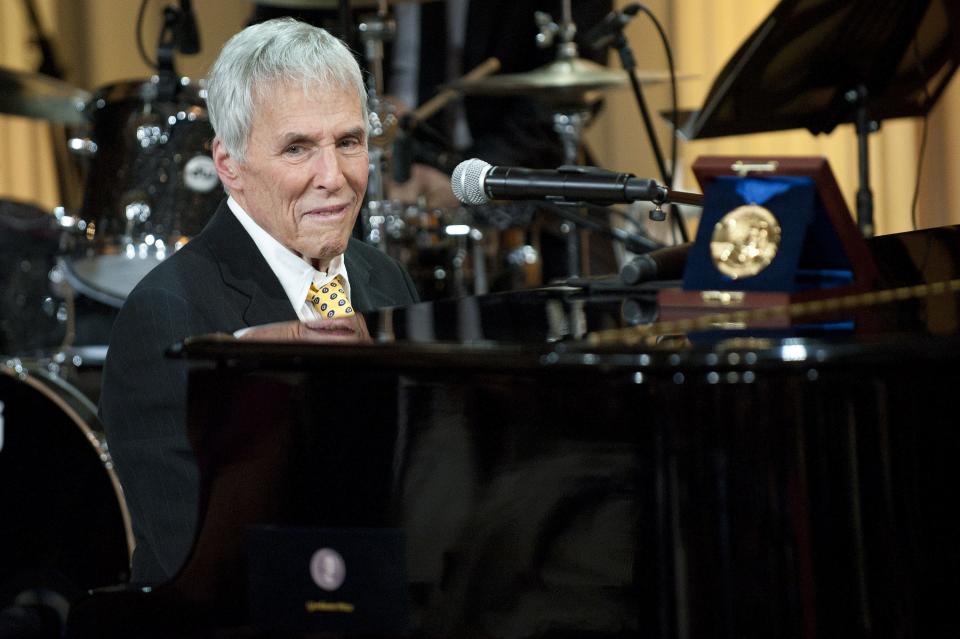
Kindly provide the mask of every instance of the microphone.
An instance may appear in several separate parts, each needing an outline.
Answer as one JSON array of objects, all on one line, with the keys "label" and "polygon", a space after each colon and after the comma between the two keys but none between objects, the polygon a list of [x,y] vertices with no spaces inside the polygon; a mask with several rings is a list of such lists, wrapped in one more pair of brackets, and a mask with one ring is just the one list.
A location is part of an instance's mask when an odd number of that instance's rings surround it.
[{"label": "microphone", "polygon": [[199,53],[201,48],[199,31],[195,15],[192,9],[191,0],[180,0],[180,12],[179,27],[178,48],[182,54],[190,55]]},{"label": "microphone", "polygon": [[583,37],[583,42],[590,48],[596,51],[606,49],[619,37],[625,27],[640,9],[640,5],[633,3],[624,8],[622,12],[612,11],[602,20],[586,32]]},{"label": "microphone", "polygon": [[483,205],[495,199],[510,200],[546,199],[564,202],[586,202],[599,204],[626,203],[642,200],[657,202],[666,201],[668,190],[653,180],[637,178],[630,173],[617,173],[593,167],[571,166],[562,166],[554,170],[546,170],[493,166],[482,160],[474,158],[460,163],[453,171],[451,185],[454,194],[460,202],[470,205]]},{"label": "microphone", "polygon": [[683,275],[689,251],[693,243],[689,242],[682,244],[653,250],[635,257],[621,268],[620,276],[625,285],[633,285],[650,281],[680,279]]}]

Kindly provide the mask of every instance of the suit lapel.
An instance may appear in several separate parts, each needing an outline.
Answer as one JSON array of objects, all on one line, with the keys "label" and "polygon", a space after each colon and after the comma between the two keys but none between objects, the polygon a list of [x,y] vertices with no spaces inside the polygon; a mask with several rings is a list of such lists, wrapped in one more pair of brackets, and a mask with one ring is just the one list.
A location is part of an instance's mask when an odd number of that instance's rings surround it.
[{"label": "suit lapel", "polygon": [[375,307],[370,284],[372,267],[366,259],[355,250],[350,250],[350,246],[359,241],[351,237],[344,257],[348,278],[350,282],[350,301],[354,308],[361,311]]},{"label": "suit lapel", "polygon": [[[218,264],[224,285],[235,292],[236,304],[247,326],[251,326],[299,319],[277,278],[250,237],[231,211],[224,200],[204,231],[204,236]],[[352,305],[360,312],[382,306],[392,305],[392,300],[385,293],[375,289],[371,284],[372,265],[360,252],[348,248],[361,240],[351,238],[344,258],[351,289],[350,297]]]},{"label": "suit lapel", "polygon": [[247,326],[299,319],[277,278],[252,239],[231,211],[224,199],[208,226],[209,245],[219,266],[224,285],[235,291],[238,307]]}]

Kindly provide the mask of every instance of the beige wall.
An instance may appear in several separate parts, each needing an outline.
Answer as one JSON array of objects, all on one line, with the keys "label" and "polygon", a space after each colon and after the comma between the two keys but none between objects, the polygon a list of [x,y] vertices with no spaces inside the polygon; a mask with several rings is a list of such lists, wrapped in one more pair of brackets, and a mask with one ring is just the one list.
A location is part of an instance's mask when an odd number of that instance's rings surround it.
[{"label": "beige wall", "polygon": [[[58,18],[64,23],[72,26],[61,35],[60,41],[67,64],[70,79],[80,86],[91,90],[116,81],[148,77],[152,72],[138,54],[135,37],[135,27],[140,0],[61,0],[58,4]],[[202,51],[194,56],[178,55],[176,59],[177,70],[184,76],[202,77],[228,37],[243,27],[251,11],[252,2],[242,0],[193,0],[192,4],[200,28]],[[162,8],[169,4],[177,4],[171,0],[150,0],[145,16],[143,31],[143,42],[150,57],[155,59],[157,38],[162,22]]]},{"label": "beige wall", "polygon": [[[90,91],[120,80],[148,77],[150,71],[137,54],[134,32],[139,0],[36,0],[71,82]],[[646,4],[655,11],[670,33],[679,72],[693,76],[680,82],[680,108],[698,108],[718,71],[741,42],[776,4],[775,0],[651,0]],[[870,143],[878,233],[888,233],[910,229],[910,204],[916,177],[920,132],[918,120],[888,121]],[[960,131],[960,87],[955,79],[930,117],[930,135],[922,174],[919,219],[921,227],[960,222],[960,184],[953,178],[960,164],[957,139]],[[0,197],[16,197],[51,207],[60,202],[46,124],[0,114]],[[821,154],[829,158],[851,208],[857,186],[855,138],[847,125],[828,136],[813,137],[805,130],[680,143],[680,166],[686,168],[699,154]],[[658,176],[630,90],[610,93],[605,110],[589,130],[586,138],[601,165],[646,176]],[[244,0],[192,0],[200,25],[204,49],[200,55],[178,57],[179,71],[185,75],[201,77],[224,41],[244,24],[252,5]],[[21,3],[14,0],[0,0],[0,65],[29,70],[37,61],[29,46]],[[646,17],[638,16],[627,28],[641,69],[661,71],[667,68],[656,32]],[[151,0],[144,31],[148,52],[153,56],[162,8],[169,0]],[[669,107],[669,90],[665,84],[646,85],[645,94],[651,111],[658,112]],[[679,178],[677,188],[697,189],[688,169]],[[669,129],[658,119],[659,134],[666,153],[669,147]]]},{"label": "beige wall", "polygon": [[[0,115],[0,197],[39,204],[48,208],[56,202],[57,182],[50,140],[56,132],[43,122],[18,116]],[[33,48],[28,46],[27,19],[20,2],[0,0],[0,65],[15,70],[34,69],[39,61],[39,56]],[[43,21],[50,25],[55,4],[54,0],[37,0],[36,5]]]},{"label": "beige wall", "polygon": [[[139,0],[34,0],[45,30],[53,44],[67,81],[77,87],[92,91],[117,81],[148,78],[152,71],[138,55],[135,37],[136,16],[140,5]],[[63,132],[39,120],[0,114],[0,197],[35,203],[48,211],[58,205],[79,206],[78,192],[82,185],[75,180],[65,193],[60,187],[52,149],[55,140],[62,148]],[[197,56],[178,56],[177,71],[186,76],[202,77],[225,40],[242,27],[253,5],[244,0],[192,0],[200,23],[203,51]],[[21,0],[0,0],[0,65],[13,69],[29,71],[35,69],[40,58],[36,50],[30,43],[32,35]],[[171,0],[151,0],[145,15],[144,40],[147,51],[153,58],[163,9]]]}]

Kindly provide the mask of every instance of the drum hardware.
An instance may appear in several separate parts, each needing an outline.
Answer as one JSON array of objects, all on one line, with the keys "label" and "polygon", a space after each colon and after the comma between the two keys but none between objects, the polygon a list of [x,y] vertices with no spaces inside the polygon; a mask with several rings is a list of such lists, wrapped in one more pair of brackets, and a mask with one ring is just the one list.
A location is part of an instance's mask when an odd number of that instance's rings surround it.
[{"label": "drum hardware", "polygon": [[67,143],[69,151],[80,158],[94,158],[98,149],[96,142],[88,138],[73,137],[68,139]]},{"label": "drum hardware", "polygon": [[393,105],[384,99],[384,43],[393,39],[396,29],[395,21],[388,15],[387,2],[379,2],[377,14],[364,16],[357,28],[370,72],[367,77],[368,126],[369,134],[369,168],[367,190],[367,203],[362,213],[366,241],[384,250],[385,232],[380,226],[387,216],[385,178],[386,173],[387,151],[395,133],[397,119]]},{"label": "drum hardware", "polygon": [[376,228],[383,233],[384,252],[405,264],[424,299],[485,293],[489,291],[487,271],[487,253],[497,248],[491,243],[496,241],[495,233],[487,237],[466,209],[429,209],[421,204],[405,204],[395,201],[378,202],[379,211],[383,212],[382,219],[376,221]]},{"label": "drum hardware", "polygon": [[[538,44],[541,48],[549,47],[555,38],[559,38],[556,61],[550,65],[527,75],[526,81],[533,86],[552,87],[550,100],[555,106],[553,126],[563,146],[564,164],[573,165],[578,163],[583,134],[591,115],[588,105],[597,100],[597,90],[619,87],[626,81],[622,74],[617,74],[591,62],[578,57],[578,50],[575,42],[576,26],[572,20],[570,0],[564,0],[562,24],[556,25],[548,14],[540,12],[535,17],[539,27]],[[564,221],[559,228],[566,241],[567,260],[567,274],[571,277],[580,276],[583,257],[580,230],[576,224]]]},{"label": "drum hardware", "polygon": [[[397,136],[400,125],[395,106],[384,98],[384,42],[392,41],[396,32],[396,25],[388,10],[390,3],[380,0],[376,14],[363,16],[358,27],[359,36],[370,71],[367,82],[370,139],[367,202],[362,213],[365,240],[382,250],[386,250],[385,242],[390,232],[378,226],[389,218],[391,205],[386,203],[387,198],[385,176],[389,174],[390,150]],[[428,118],[460,95],[459,91],[446,89],[404,117],[404,126],[409,134],[421,121]],[[497,71],[500,65],[496,58],[490,58],[466,75],[465,79],[476,79]]]},{"label": "drum hardware", "polygon": [[[451,295],[455,297],[484,294],[489,292],[485,238],[483,231],[476,226],[469,212],[461,207],[450,213],[439,211],[440,244],[450,245],[451,253],[448,258],[450,269]],[[437,266],[434,271],[434,277],[438,280],[447,279],[448,272],[441,266]],[[472,276],[472,284],[469,288],[465,282],[468,274]]]},{"label": "drum hardware", "polygon": [[529,244],[525,244],[511,250],[507,255],[508,262],[518,267],[527,267],[525,266],[536,264],[539,258],[536,248]]},{"label": "drum hardware", "polygon": [[488,268],[483,244],[484,236],[482,232],[476,228],[470,228],[469,237],[472,241],[471,246],[471,253],[473,268],[473,295],[482,295],[489,293],[489,284],[487,276]]},{"label": "drum hardware", "polygon": [[[422,294],[427,298],[485,293],[489,290],[486,255],[488,240],[466,209],[429,210],[423,200],[413,205],[370,196],[373,189],[368,188],[368,200],[364,210],[365,240],[403,262],[410,270]],[[371,137],[371,179],[375,165],[384,171],[390,158],[387,150],[397,135],[406,135],[460,94],[457,90],[447,89],[404,116],[402,125],[391,115],[392,134],[378,138]],[[465,78],[476,79],[497,71],[500,67],[499,59],[490,58],[467,74]],[[382,153],[380,163],[375,159],[375,153]],[[469,276],[472,285],[466,285]]]}]

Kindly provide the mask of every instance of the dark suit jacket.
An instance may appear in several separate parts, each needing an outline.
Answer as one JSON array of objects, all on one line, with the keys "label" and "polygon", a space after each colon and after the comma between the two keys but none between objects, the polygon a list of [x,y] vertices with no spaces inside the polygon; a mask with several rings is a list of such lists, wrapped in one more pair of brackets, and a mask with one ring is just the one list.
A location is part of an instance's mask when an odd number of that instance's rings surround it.
[{"label": "dark suit jacket", "polygon": [[[130,294],[115,323],[104,369],[99,412],[132,518],[137,547],[133,559],[132,582],[159,583],[172,577],[182,564],[193,543],[197,515],[199,483],[196,463],[187,438],[185,425],[187,362],[164,358],[165,349],[188,336],[217,332],[231,333],[247,326],[298,319],[278,280],[253,242],[224,201],[202,233],[148,274]],[[360,312],[413,303],[418,299],[412,280],[399,263],[372,247],[352,238],[345,256],[353,306]]]}]

